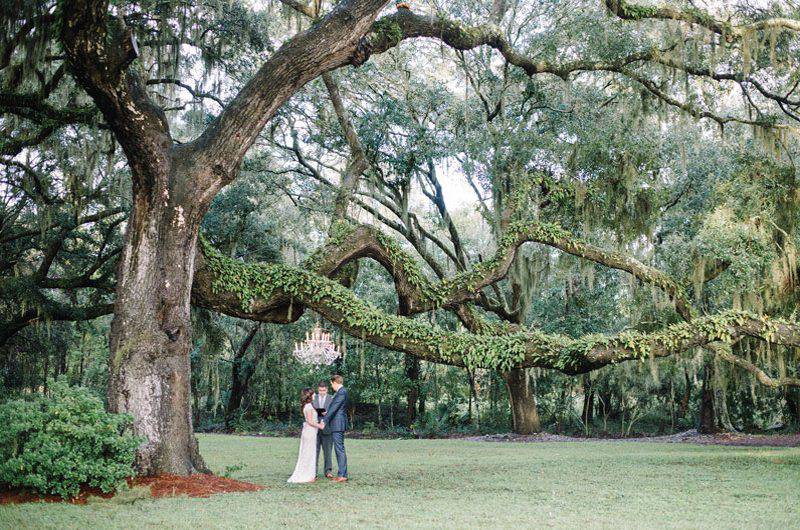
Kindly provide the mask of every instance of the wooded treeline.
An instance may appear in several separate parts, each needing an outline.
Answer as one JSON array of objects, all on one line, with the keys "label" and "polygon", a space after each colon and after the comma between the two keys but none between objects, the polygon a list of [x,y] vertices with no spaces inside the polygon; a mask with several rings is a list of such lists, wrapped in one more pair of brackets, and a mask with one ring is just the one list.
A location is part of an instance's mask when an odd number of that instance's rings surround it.
[{"label": "wooded treeline", "polygon": [[0,223],[0,369],[3,393],[41,391],[57,376],[106,392],[110,410],[132,412],[136,432],[148,434],[137,461],[140,471],[185,473],[204,468],[191,433],[195,427],[258,429],[290,420],[298,389],[328,375],[293,361],[290,347],[320,318],[348,352],[340,368],[355,399],[357,428],[410,429],[421,435],[464,429],[600,433],[666,432],[699,425],[703,430],[795,428],[800,420],[797,230],[799,193],[796,166],[800,92],[797,7],[785,2],[748,2],[707,12],[688,4],[664,7],[618,1],[534,0],[425,4],[396,8],[368,0],[328,3],[149,0],[117,3],[91,0],[68,2],[4,2],[0,48],[0,159],[3,201]]}]

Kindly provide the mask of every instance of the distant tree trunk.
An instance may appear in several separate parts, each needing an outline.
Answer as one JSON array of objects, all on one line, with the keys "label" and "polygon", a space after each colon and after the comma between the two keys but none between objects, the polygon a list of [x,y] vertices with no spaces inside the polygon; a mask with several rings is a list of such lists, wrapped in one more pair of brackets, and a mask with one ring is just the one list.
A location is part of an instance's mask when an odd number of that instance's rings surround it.
[{"label": "distant tree trunk", "polygon": [[423,379],[422,365],[420,365],[420,384],[419,388],[418,409],[418,417],[424,419],[426,412],[426,402],[427,394],[425,390],[422,385]]},{"label": "distant tree trunk", "polygon": [[529,384],[527,371],[524,369],[513,369],[501,374],[506,383],[509,392],[513,423],[513,429],[515,433],[522,434],[532,434],[540,431],[541,427],[540,420],[537,409],[535,393]]},{"label": "distant tree trunk", "polygon": [[68,359],[67,357],[68,353],[67,352],[67,348],[62,348],[59,355],[59,360],[57,373],[55,377],[66,374],[67,370]]},{"label": "distant tree trunk", "polygon": [[246,361],[246,356],[247,352],[260,328],[260,323],[253,326],[236,352],[232,364],[231,381],[231,389],[229,398],[225,412],[225,429],[228,433],[232,431],[232,422],[241,405],[243,397],[247,391],[251,377],[254,371],[254,363]]},{"label": "distant tree trunk", "polygon": [[78,375],[78,384],[80,385],[84,385],[84,381],[83,379],[84,373],[85,353],[82,349],[80,359]]},{"label": "distant tree trunk", "polygon": [[283,410],[284,396],[284,391],[283,393],[285,378],[285,363],[284,356],[279,352],[277,353],[278,361],[278,372],[277,370],[278,383],[276,386],[274,411],[276,419]]},{"label": "distant tree trunk", "polygon": [[701,396],[700,411],[699,432],[709,434],[717,432],[716,416],[714,402],[713,377],[713,361],[707,360],[705,364],[702,383]]},{"label": "distant tree trunk", "polygon": [[406,416],[407,426],[410,427],[415,421],[417,417],[417,404],[420,397],[420,389],[419,385],[420,371],[420,362],[418,358],[409,354],[405,354],[405,375],[409,382],[408,389],[406,395]]},{"label": "distant tree trunk", "polygon": [[784,396],[786,404],[785,411],[785,415],[786,419],[785,422],[787,425],[800,426],[800,388],[793,387],[789,387],[784,390]]},{"label": "distant tree trunk", "polygon": [[584,374],[583,379],[584,395],[582,415],[582,420],[587,430],[589,425],[593,420],[594,400],[594,390],[591,383],[591,378],[589,374]]},{"label": "distant tree trunk", "polygon": [[716,407],[715,408],[717,412],[717,422],[721,429],[731,432],[737,431],[736,430],[731,421],[728,409],[728,395],[726,388],[715,388]]},{"label": "distant tree trunk", "polygon": [[467,370],[470,375],[470,383],[471,399],[474,403],[475,409],[475,417],[474,417],[476,428],[480,431],[480,407],[478,397],[476,378],[476,374],[474,368],[473,370]]},{"label": "distant tree trunk", "polygon": [[43,374],[43,392],[46,394],[48,390],[48,377],[49,365],[50,355],[49,351],[45,351],[44,359]]},{"label": "distant tree trunk", "polygon": [[755,428],[755,415],[757,404],[753,399],[749,390],[745,388],[741,392],[741,399],[740,414],[743,430],[747,432],[752,432]]},{"label": "distant tree trunk", "polygon": [[207,383],[205,409],[206,413],[213,414],[214,410],[214,398],[212,390],[213,386],[213,369],[210,365],[207,369]]},{"label": "distant tree trunk", "polygon": [[379,362],[375,361],[374,366],[375,370],[374,381],[378,389],[377,412],[377,427],[380,428],[383,422],[382,417],[383,394],[382,383],[380,376],[380,367]]},{"label": "distant tree trunk", "polygon": [[684,392],[680,404],[678,414],[678,418],[684,418],[687,412],[690,400],[691,394],[691,388],[692,388],[690,376],[687,368],[684,368],[684,373],[685,383]]},{"label": "distant tree trunk", "polygon": [[490,415],[493,416],[495,415],[497,407],[498,395],[498,386],[496,383],[496,377],[493,372],[489,382],[489,389],[490,411]]},{"label": "distant tree trunk", "polygon": [[333,372],[336,373],[340,373],[343,371],[344,359],[340,356],[334,360],[333,366],[334,368]]},{"label": "distant tree trunk", "polygon": [[676,415],[675,412],[675,395],[674,378],[670,382],[670,395],[669,399],[670,421],[670,432],[674,432]]},{"label": "distant tree trunk", "polygon": [[194,368],[193,366],[190,381],[190,391],[192,398],[192,404],[193,424],[199,424],[201,407],[200,400],[201,399],[199,385],[199,375],[195,366]]},{"label": "distant tree trunk", "polygon": [[472,424],[473,418],[472,410],[473,398],[473,394],[474,382],[472,373],[470,369],[466,367],[466,371],[468,376],[468,384],[469,388],[468,399],[468,423]]}]

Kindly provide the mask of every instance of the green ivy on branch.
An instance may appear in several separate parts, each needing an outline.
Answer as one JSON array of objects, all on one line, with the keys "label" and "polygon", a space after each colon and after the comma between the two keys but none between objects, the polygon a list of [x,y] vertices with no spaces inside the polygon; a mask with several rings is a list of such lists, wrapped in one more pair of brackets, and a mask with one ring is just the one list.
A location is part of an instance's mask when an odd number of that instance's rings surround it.
[{"label": "green ivy on branch", "polygon": [[[616,335],[589,335],[576,339],[556,334],[547,334],[538,330],[523,330],[495,333],[452,332],[416,319],[388,314],[355,296],[349,289],[307,267],[298,268],[280,264],[259,264],[245,263],[223,256],[201,237],[200,245],[204,255],[202,264],[211,274],[210,292],[200,296],[200,302],[233,315],[257,320],[269,318],[257,310],[270,299],[287,297],[319,313],[348,333],[380,346],[413,354],[425,360],[461,366],[506,370],[516,367],[532,367],[553,368],[569,374],[584,373],[609,364],[673,355],[714,342],[731,344],[745,335],[788,346],[800,346],[800,324],[739,311],[729,311],[672,325],[656,332],[626,331]],[[237,305],[228,304],[222,295],[233,295]],[[501,328],[492,328],[491,332],[500,332]]]}]

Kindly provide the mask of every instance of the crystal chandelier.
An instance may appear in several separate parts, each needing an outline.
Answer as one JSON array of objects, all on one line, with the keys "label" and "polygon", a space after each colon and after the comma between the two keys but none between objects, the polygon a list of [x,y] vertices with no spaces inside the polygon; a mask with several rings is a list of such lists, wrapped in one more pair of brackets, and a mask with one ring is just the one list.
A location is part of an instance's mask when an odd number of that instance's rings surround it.
[{"label": "crystal chandelier", "polygon": [[294,355],[299,361],[305,364],[322,365],[331,365],[341,354],[335,344],[330,340],[331,334],[322,330],[318,322],[314,328],[306,333],[306,339],[302,342],[295,342]]}]

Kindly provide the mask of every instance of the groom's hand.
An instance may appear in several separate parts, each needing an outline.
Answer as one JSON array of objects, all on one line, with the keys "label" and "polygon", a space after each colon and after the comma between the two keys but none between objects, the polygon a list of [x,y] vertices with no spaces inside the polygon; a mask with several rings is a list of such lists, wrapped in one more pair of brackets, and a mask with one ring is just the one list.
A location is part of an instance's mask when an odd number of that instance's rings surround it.
[{"label": "groom's hand", "polygon": [[323,430],[325,426],[325,423],[324,422],[320,422],[320,425]]}]

